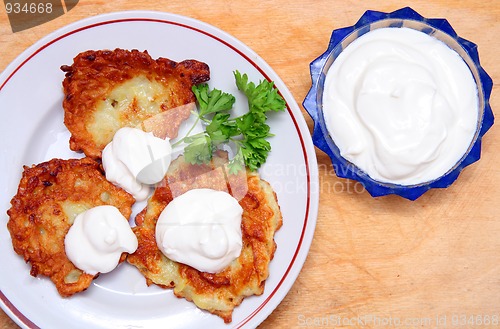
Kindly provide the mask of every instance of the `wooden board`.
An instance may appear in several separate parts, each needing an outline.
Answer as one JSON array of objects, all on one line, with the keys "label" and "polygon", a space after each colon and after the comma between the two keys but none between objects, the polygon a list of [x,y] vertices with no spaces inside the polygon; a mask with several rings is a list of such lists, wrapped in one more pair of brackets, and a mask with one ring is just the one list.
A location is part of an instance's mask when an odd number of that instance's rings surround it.
[{"label": "wooden board", "polygon": [[[489,328],[500,327],[500,214],[500,131],[495,125],[484,138],[482,159],[465,170],[454,185],[448,189],[431,191],[414,202],[392,196],[373,199],[356,183],[335,177],[329,158],[321,151],[317,152],[320,177],[320,208],[315,236],[308,258],[300,275],[288,295],[261,327],[266,328],[323,327],[388,328],[399,321],[406,328]],[[188,16],[204,21],[230,33],[253,49],[269,63],[290,89],[299,105],[310,88],[309,62],[325,51],[332,29],[353,25],[366,9],[392,11],[403,7],[400,1],[288,1],[243,1],[173,0],[161,2],[137,0],[117,1],[82,0],[73,10],[55,20],[21,32],[12,33],[4,8],[0,8],[0,43],[3,49],[0,64],[1,71],[19,54],[42,37],[67,24],[92,15],[122,10],[144,9],[165,11]],[[447,18],[459,35],[477,43],[482,65],[495,81],[500,81],[500,67],[498,63],[500,26],[500,2],[496,0],[436,0],[404,2],[426,17]],[[499,88],[494,86],[490,104],[496,114],[500,109]],[[0,329],[9,329],[18,327],[0,310]],[[1,271],[7,270],[9,264],[1,264]],[[304,111],[307,122],[311,127],[311,120]],[[1,222],[5,225],[7,218],[5,213]]]}]

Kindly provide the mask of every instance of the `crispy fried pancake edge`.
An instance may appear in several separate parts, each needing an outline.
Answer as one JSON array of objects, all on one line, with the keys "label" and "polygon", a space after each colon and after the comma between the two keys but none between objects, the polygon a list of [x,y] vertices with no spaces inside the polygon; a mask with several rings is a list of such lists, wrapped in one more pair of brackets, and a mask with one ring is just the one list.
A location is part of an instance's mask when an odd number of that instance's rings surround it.
[{"label": "crispy fried pancake edge", "polygon": [[228,268],[217,274],[201,272],[189,266],[170,260],[163,255],[156,245],[155,232],[156,222],[160,213],[173,198],[173,186],[181,193],[189,189],[206,187],[218,189],[230,188],[223,179],[220,185],[221,172],[217,169],[222,167],[225,159],[218,158],[210,165],[187,165],[178,159],[172,163],[170,173],[166,175],[169,183],[157,188],[147,206],[136,218],[137,225],[134,229],[139,241],[139,247],[135,253],[128,256],[127,261],[137,267],[145,277],[148,284],[155,284],[165,288],[173,288],[174,294],[193,302],[200,308],[219,316],[227,323],[231,322],[233,309],[242,302],[245,297],[252,295],[259,295],[263,293],[266,280],[269,274],[268,267],[276,249],[274,234],[282,226],[282,217],[275,193],[269,184],[254,173],[245,173],[248,190],[245,196],[239,201],[244,210],[242,223],[243,247],[241,255]]},{"label": "crispy fried pancake edge", "polygon": [[30,167],[25,166],[19,185],[17,193],[11,200],[11,207],[7,212],[9,219],[7,226],[11,236],[13,248],[31,267],[30,274],[35,277],[39,275],[48,276],[54,283],[60,295],[66,297],[87,289],[95,277],[85,273],[75,267],[67,258],[64,247],[64,238],[74,219],[78,213],[94,206],[109,204],[117,207],[127,219],[131,214],[131,208],[135,200],[130,194],[106,181],[98,163],[90,158],[64,160],[55,159]]},{"label": "crispy fried pancake edge", "polygon": [[[62,84],[64,93],[63,105],[64,111],[64,122],[71,134],[70,143],[70,148],[78,152],[83,151],[88,157],[99,158],[103,149],[118,129],[125,126],[130,127],[135,127],[155,115],[194,102],[195,98],[191,90],[192,86],[209,80],[210,72],[207,64],[194,60],[186,60],[178,63],[169,59],[163,58],[154,59],[145,51],[117,49],[113,50],[88,50],[77,55],[74,59],[72,65],[62,65],[60,69],[66,73]],[[140,78],[156,86],[158,90],[144,101],[153,107],[146,110],[137,95],[130,95],[133,91],[122,97],[134,97],[124,108],[120,108],[118,103],[111,97],[113,90],[128,81],[132,81],[135,78]],[[109,102],[108,107],[96,118],[97,108],[104,103]],[[92,129],[93,125],[102,126],[98,134]]]}]

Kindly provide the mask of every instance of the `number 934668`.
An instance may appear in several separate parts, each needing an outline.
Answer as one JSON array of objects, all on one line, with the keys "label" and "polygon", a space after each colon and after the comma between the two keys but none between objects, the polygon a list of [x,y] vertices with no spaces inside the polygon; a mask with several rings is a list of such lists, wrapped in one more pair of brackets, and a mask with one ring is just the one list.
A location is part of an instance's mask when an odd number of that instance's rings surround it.
[{"label": "number 934668", "polygon": [[7,14],[51,14],[53,10],[53,5],[49,2],[45,3],[41,2],[38,3],[34,2],[30,3],[24,2],[23,3],[17,2],[6,2],[5,7]]}]

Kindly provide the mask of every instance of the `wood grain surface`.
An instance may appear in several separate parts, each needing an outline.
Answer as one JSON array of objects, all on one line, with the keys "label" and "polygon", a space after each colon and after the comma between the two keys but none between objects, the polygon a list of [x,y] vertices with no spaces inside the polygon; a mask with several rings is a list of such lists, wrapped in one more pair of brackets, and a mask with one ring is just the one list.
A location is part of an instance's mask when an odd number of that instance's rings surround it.
[{"label": "wood grain surface", "polygon": [[[297,280],[284,300],[260,327],[266,328],[334,327],[357,328],[396,328],[399,320],[402,328],[500,328],[500,132],[495,124],[483,140],[482,159],[464,170],[457,182],[448,189],[430,191],[413,203],[395,196],[373,198],[354,182],[336,177],[328,157],[318,149],[320,203],[316,231],[309,255]],[[33,28],[15,33],[11,30],[4,7],[0,7],[0,70],[4,69],[21,52],[47,34],[72,22],[94,15],[123,10],[158,10],[188,16],[208,23],[226,31],[256,51],[279,74],[300,105],[310,87],[309,63],[325,50],[333,29],[353,25],[366,10],[392,11],[408,5],[426,17],[447,18],[460,36],[477,44],[482,65],[495,81],[500,81],[500,68],[498,57],[500,50],[500,0],[358,1],[347,0],[303,1],[177,0],[163,1],[123,0],[114,1],[80,0],[77,6],[65,15]],[[500,111],[499,86],[494,86],[490,104],[496,114]],[[17,328],[16,324],[0,311],[0,329]],[[310,128],[310,117],[303,111]],[[7,219],[4,214],[2,221],[4,226]],[[1,264],[2,270],[9,264]]]}]

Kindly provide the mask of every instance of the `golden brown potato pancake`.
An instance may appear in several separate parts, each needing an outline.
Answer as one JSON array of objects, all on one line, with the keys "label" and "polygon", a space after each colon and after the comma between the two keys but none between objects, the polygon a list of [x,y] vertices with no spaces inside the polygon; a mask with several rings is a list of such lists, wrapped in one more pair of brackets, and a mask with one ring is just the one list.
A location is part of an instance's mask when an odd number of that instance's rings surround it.
[{"label": "golden brown potato pancake", "polygon": [[[227,175],[224,167],[227,162],[227,154],[220,152],[209,165],[192,165],[185,162],[182,156],[172,162],[164,182],[157,187],[146,208],[136,216],[136,225],[133,229],[140,243],[136,252],[127,257],[127,261],[138,268],[145,277],[148,285],[153,283],[165,288],[172,288],[175,295],[193,302],[199,307],[221,317],[225,323],[231,322],[233,309],[246,297],[252,295],[262,295],[268,274],[268,266],[273,257],[276,247],[273,236],[282,224],[282,217],[276,196],[270,185],[254,173],[242,171],[240,177]],[[243,245],[241,255],[229,266],[221,272],[216,274],[201,272],[187,265],[173,261],[164,256],[158,248],[155,238],[155,229],[157,220],[161,212],[174,197],[194,188],[209,188],[226,191],[231,193],[245,191],[239,202],[243,209],[242,227]]]},{"label": "golden brown potato pancake", "polygon": [[122,127],[141,127],[143,122],[164,112],[175,111],[175,115],[163,118],[170,121],[166,126],[174,127],[166,135],[171,138],[176,137],[178,128],[181,122],[189,117],[191,108],[184,106],[195,101],[191,86],[210,80],[209,65],[195,60],[186,60],[178,63],[165,58],[152,59],[146,51],[115,49],[82,52],[75,57],[71,66],[64,65],[60,68],[66,73],[63,82],[64,95],[63,106],[65,114],[64,122],[71,134],[70,148],[75,151],[83,151],[88,157],[99,158],[103,149],[112,139],[116,131]]},{"label": "golden brown potato pancake", "polygon": [[10,217],[7,226],[11,236],[13,247],[16,253],[24,257],[25,261],[31,264],[31,275],[35,277],[40,274],[51,278],[61,296],[68,296],[87,289],[96,276],[87,274],[76,268],[68,259],[65,252],[64,242],[65,236],[77,215],[82,212],[95,206],[104,205],[114,205],[127,219],[131,214],[131,208],[135,200],[130,194],[108,182],[105,178],[97,162],[89,158],[64,160],[55,159],[30,167],[25,166],[17,193],[11,201],[11,208],[6,212]]}]

